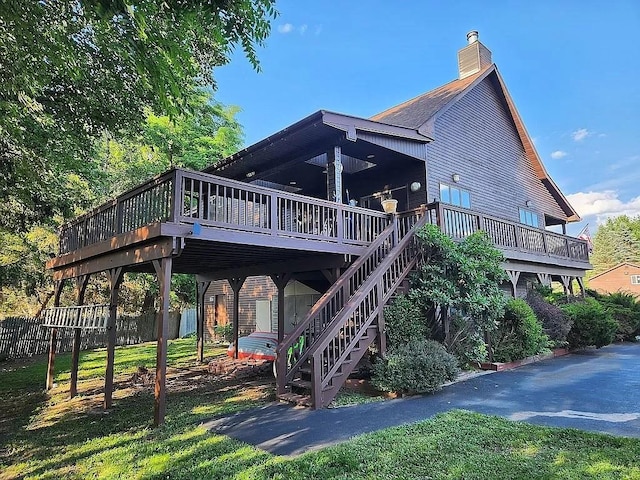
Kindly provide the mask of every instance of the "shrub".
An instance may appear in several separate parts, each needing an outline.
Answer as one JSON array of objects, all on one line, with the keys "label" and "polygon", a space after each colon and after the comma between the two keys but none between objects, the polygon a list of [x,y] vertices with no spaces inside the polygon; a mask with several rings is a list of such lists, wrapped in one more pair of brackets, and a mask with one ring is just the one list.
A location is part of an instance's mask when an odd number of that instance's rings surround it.
[{"label": "shrub", "polygon": [[484,337],[475,326],[474,323],[464,316],[454,313],[451,317],[450,335],[451,339],[448,351],[457,358],[461,367],[469,365],[476,365],[487,360],[487,349]]},{"label": "shrub", "polygon": [[571,348],[583,348],[587,346],[593,345],[599,348],[610,343],[614,340],[616,332],[618,328],[618,324],[600,302],[592,298],[587,298],[578,302],[569,303],[561,307],[565,314],[569,316],[573,323],[572,327],[568,335],[569,344]]},{"label": "shrub", "polygon": [[567,344],[567,335],[571,329],[572,323],[570,319],[564,313],[561,308],[546,301],[542,294],[535,290],[530,290],[527,295],[526,301],[533,311],[536,317],[542,325],[544,332],[549,338],[553,345],[559,347]]},{"label": "shrub", "polygon": [[400,394],[417,394],[437,391],[445,382],[454,380],[459,372],[457,361],[455,357],[447,352],[441,344],[432,340],[412,340],[407,343],[393,347],[384,358],[380,359],[374,364],[373,375],[373,384],[381,390],[396,392]]},{"label": "shrub", "polygon": [[405,296],[398,296],[395,301],[384,309],[385,329],[390,346],[398,346],[403,344],[412,339],[421,339],[423,340],[427,338],[427,326],[419,306],[412,302]]},{"label": "shrub", "polygon": [[218,325],[214,326],[214,333],[217,338],[224,341],[231,342],[233,339],[233,324],[229,323],[225,325]]},{"label": "shrub", "polygon": [[618,322],[618,329],[616,333],[616,339],[620,341],[631,341],[635,340],[635,336],[640,333],[640,304],[634,295],[624,292],[617,292],[607,295],[598,295],[597,299],[611,315],[614,320]]},{"label": "shrub", "polygon": [[497,330],[492,335],[495,361],[508,362],[528,357],[542,352],[547,348],[549,341],[548,337],[544,334],[542,326],[529,305],[523,299],[510,299],[507,304],[503,318],[499,321]]}]

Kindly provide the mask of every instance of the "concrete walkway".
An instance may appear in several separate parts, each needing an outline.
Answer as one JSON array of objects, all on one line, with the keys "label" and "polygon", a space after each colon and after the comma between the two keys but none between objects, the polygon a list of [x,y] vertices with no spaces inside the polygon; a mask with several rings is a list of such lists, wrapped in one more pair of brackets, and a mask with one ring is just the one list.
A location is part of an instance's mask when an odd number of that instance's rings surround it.
[{"label": "concrete walkway", "polygon": [[589,350],[524,366],[517,369],[480,376],[448,386],[435,394],[332,409],[312,410],[275,403],[233,415],[212,420],[207,425],[211,430],[256,446],[277,455],[294,455],[344,441],[356,435],[398,425],[424,420],[438,413],[454,409],[463,409],[543,425],[569,427],[621,436],[640,437],[640,344],[618,344],[595,350]]}]

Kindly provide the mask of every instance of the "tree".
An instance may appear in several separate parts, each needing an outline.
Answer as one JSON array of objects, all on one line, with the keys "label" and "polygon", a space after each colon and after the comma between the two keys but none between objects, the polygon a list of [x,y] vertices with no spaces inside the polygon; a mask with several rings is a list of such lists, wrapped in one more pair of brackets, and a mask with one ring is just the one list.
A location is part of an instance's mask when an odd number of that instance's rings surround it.
[{"label": "tree", "polygon": [[609,218],[604,224],[600,226],[594,237],[594,251],[591,257],[591,261],[594,267],[592,274],[597,274],[607,270],[623,262],[629,262],[636,263],[640,262],[640,217],[630,218],[625,215],[614,218]]},{"label": "tree", "polygon": [[212,67],[227,63],[231,52],[239,44],[251,63],[258,68],[255,46],[263,43],[270,31],[269,20],[275,17],[274,0],[168,0],[161,2],[150,0],[131,1],[123,0],[54,0],[45,2],[6,0],[0,3],[0,123],[0,226],[8,230],[24,232],[39,222],[51,222],[56,215],[67,217],[91,204],[92,198],[85,198],[85,187],[92,182],[94,140],[106,132],[119,135],[123,130],[138,131],[148,110],[173,118],[189,110],[189,99],[197,88],[214,86]]},{"label": "tree", "polygon": [[[97,143],[90,181],[81,181],[77,175],[69,175],[70,181],[61,194],[75,195],[72,188],[89,203],[98,204],[167,170],[172,165],[200,169],[217,161],[241,147],[242,129],[235,119],[236,107],[226,107],[213,101],[211,91],[196,91],[189,99],[190,111],[177,116],[172,120],[167,116],[159,116],[147,111],[147,118],[139,134],[115,138],[105,134]],[[32,315],[50,299],[52,290],[51,280],[44,270],[44,262],[57,251],[57,237],[51,224],[32,225],[26,232],[13,232],[0,227],[0,294],[3,298],[0,315],[15,314]],[[128,274],[122,290],[129,313],[154,309],[157,292],[154,277],[146,274]],[[193,304],[195,297],[195,282],[192,275],[174,275],[172,282],[172,304]],[[94,281],[99,292],[106,293],[106,279]]]},{"label": "tree", "polygon": [[499,286],[506,278],[506,274],[501,266],[503,257],[500,251],[493,247],[484,232],[476,232],[457,244],[433,225],[427,225],[418,231],[416,235],[420,249],[419,264],[417,272],[412,279],[412,288],[408,297],[421,307],[425,317],[431,328],[433,337],[444,342],[449,352],[455,353],[464,360],[471,360],[466,352],[472,350],[482,356],[482,350],[479,346],[484,332],[490,332],[496,328],[496,322],[502,315],[506,302],[505,296]]}]

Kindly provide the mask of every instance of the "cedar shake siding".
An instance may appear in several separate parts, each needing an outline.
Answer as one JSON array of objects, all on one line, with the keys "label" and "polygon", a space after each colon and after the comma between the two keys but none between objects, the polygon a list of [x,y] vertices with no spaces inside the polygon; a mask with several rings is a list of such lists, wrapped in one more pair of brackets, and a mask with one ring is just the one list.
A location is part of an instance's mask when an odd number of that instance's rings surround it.
[{"label": "cedar shake siding", "polygon": [[[544,214],[565,220],[567,216],[537,176],[530,161],[526,158],[525,151],[511,116],[496,91],[489,75],[469,91],[436,119],[434,129],[434,142],[427,145],[428,200],[439,199],[440,182],[467,190],[471,193],[471,209],[518,222],[519,218],[519,208],[525,208],[538,214],[539,226],[545,226]],[[460,175],[460,183],[454,184],[451,177],[455,173]],[[528,200],[532,202],[532,207],[525,206]]]},{"label": "cedar shake siding", "polygon": [[[601,293],[625,292],[640,296],[640,266],[628,263],[624,263],[591,278],[588,282],[589,288],[593,289]],[[632,284],[632,276],[637,276],[638,283]]]}]

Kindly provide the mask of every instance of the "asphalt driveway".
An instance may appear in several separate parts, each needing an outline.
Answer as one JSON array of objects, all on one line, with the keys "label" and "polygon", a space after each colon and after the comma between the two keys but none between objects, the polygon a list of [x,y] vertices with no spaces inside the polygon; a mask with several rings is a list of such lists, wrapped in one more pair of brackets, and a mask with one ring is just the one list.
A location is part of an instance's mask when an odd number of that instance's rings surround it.
[{"label": "asphalt driveway", "polygon": [[640,438],[640,344],[618,344],[595,350],[588,350],[506,371],[480,376],[448,386],[436,394],[340,408],[313,411],[277,403],[239,413],[233,416],[214,419],[206,425],[213,431],[224,434],[278,455],[294,455],[344,441],[359,434],[426,419],[438,413],[453,409],[463,409],[543,425],[567,427],[616,435]]}]

